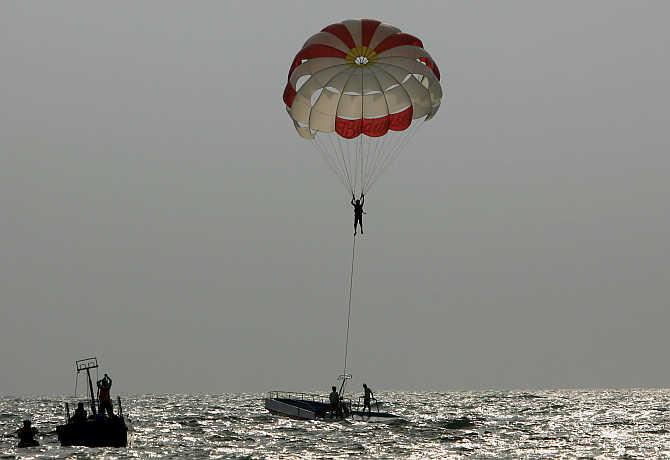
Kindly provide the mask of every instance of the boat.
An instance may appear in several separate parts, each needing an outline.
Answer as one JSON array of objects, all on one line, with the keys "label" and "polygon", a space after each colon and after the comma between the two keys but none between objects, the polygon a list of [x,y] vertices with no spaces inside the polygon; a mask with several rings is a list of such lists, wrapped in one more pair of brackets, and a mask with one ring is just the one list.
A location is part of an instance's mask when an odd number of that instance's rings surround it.
[{"label": "boat", "polygon": [[88,382],[88,393],[91,412],[89,416],[77,417],[77,412],[71,417],[68,402],[65,403],[66,415],[66,423],[56,426],[57,437],[62,446],[111,447],[126,447],[128,443],[128,426],[124,417],[120,398],[117,398],[117,413],[110,416],[104,414],[102,410],[98,410],[99,405],[93,387],[90,370],[99,368],[96,357],[76,361],[75,366],[78,380],[79,374],[85,371]]},{"label": "boat", "polygon": [[[271,414],[299,420],[310,420],[333,421],[349,420],[371,422],[391,423],[403,420],[400,416],[383,411],[383,403],[371,397],[371,406],[370,410],[363,411],[363,396],[359,397],[356,403],[352,404],[351,399],[341,396],[340,400],[341,414],[337,416],[332,410],[329,398],[323,395],[313,393],[295,392],[275,390],[268,392],[264,400],[264,406]],[[343,381],[338,394],[343,395],[347,380],[351,379],[351,374],[343,375],[338,378]]]}]

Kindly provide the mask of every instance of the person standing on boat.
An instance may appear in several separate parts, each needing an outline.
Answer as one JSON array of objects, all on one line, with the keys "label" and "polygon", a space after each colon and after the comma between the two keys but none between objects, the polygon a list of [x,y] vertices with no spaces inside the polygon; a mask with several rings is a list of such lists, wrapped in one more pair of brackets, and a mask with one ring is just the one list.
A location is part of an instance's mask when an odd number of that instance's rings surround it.
[{"label": "person standing on boat", "polygon": [[371,413],[371,400],[374,396],[374,395],[371,389],[364,383],[363,385],[364,393],[364,402],[363,411],[364,413],[366,406],[368,409],[368,415],[372,414]]},{"label": "person standing on boat", "polygon": [[332,390],[329,396],[329,399],[331,407],[331,413],[339,418],[343,416],[342,415],[340,400],[340,396],[335,386],[332,386]]},{"label": "person standing on boat", "polygon": [[352,192],[352,197],[351,204],[354,208],[354,236],[357,232],[357,224],[360,225],[361,234],[363,234],[362,214],[366,214],[363,209],[364,203],[364,195],[362,192],[360,199],[355,199],[355,196]]},{"label": "person standing on boat", "polygon": [[111,378],[105,373],[103,379],[97,381],[98,392],[99,406],[99,411],[100,415],[104,415],[105,411],[111,418],[113,415],[113,407],[110,392],[112,384]]}]

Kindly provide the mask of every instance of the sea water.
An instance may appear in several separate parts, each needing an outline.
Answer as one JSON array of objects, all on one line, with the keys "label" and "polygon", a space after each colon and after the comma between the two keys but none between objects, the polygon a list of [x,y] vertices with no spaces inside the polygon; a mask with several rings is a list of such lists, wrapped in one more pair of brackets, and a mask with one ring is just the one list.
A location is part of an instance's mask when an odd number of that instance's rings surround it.
[{"label": "sea water", "polygon": [[[127,448],[60,447],[54,428],[64,420],[63,397],[0,398],[0,458],[342,458],[346,457],[383,458],[670,458],[670,390],[631,390],[480,391],[474,392],[375,392],[375,396],[388,403],[385,409],[402,416],[404,420],[390,424],[345,421],[333,422],[291,420],[269,414],[263,407],[263,394],[188,395],[184,394],[123,396],[125,414],[132,420],[131,445]],[[17,450],[14,432],[25,418],[31,418],[40,432],[40,447]],[[467,417],[472,424],[464,423],[461,417]]]}]

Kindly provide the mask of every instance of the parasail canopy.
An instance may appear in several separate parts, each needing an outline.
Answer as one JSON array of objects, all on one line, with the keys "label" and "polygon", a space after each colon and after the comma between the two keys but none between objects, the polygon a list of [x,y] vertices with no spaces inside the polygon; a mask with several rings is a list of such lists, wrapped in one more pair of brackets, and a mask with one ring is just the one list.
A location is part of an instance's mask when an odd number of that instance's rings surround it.
[{"label": "parasail canopy", "polygon": [[370,19],[356,19],[329,25],[308,39],[291,63],[283,98],[288,113],[299,135],[313,142],[335,174],[352,194],[366,193],[395,158],[423,122],[432,118],[439,108],[442,96],[438,66],[417,37],[401,32],[398,28]]}]

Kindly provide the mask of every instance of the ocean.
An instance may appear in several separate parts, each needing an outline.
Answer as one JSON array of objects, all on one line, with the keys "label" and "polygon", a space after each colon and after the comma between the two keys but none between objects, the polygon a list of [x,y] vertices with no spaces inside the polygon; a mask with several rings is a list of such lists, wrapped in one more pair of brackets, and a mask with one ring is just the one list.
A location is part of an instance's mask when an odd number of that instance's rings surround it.
[{"label": "ocean", "polygon": [[[190,395],[186,394],[123,396],[125,414],[130,416],[133,426],[130,447],[118,449],[106,448],[60,447],[54,428],[64,420],[63,397],[28,398],[0,398],[0,458],[77,459],[100,458],[231,458],[433,458],[670,458],[670,390],[631,389],[627,390],[560,390],[526,391],[377,392],[379,399],[388,402],[387,410],[403,416],[403,421],[391,424],[343,421],[339,422],[299,421],[271,415],[263,407],[263,394]],[[40,432],[40,447],[17,450],[14,432],[28,416]],[[465,425],[461,417],[467,417],[471,423]]]}]

